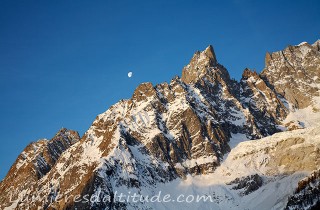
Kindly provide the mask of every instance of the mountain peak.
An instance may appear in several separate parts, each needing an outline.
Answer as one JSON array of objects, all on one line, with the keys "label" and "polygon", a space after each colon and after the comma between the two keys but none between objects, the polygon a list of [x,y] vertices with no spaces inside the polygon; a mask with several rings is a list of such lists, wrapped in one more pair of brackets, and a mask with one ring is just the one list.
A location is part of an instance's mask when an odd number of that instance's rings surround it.
[{"label": "mountain peak", "polygon": [[264,70],[261,72],[260,76],[270,84],[272,84],[272,88],[281,95],[284,96],[293,107],[303,109],[314,103],[312,98],[318,95],[319,80],[316,79],[320,77],[319,69],[320,61],[320,56],[319,52],[320,48],[320,43],[317,41],[311,45],[305,41],[297,45],[291,45],[280,51],[267,54],[265,59],[266,63]]},{"label": "mountain peak", "polygon": [[145,100],[145,99],[154,95],[156,95],[156,92],[152,84],[153,83],[147,82],[143,82],[145,83],[141,83],[135,90],[132,97],[133,100],[140,101]]},{"label": "mountain peak", "polygon": [[314,43],[311,45],[318,51],[320,51],[320,39],[319,39]]},{"label": "mountain peak", "polygon": [[205,74],[205,73],[208,68],[216,66],[218,64],[214,50],[211,44],[206,49],[200,52],[201,51],[196,51],[193,56],[190,62],[187,66],[184,67],[182,74],[182,81],[188,84],[191,83],[195,82],[201,75]]},{"label": "mountain peak", "polygon": [[210,45],[201,53],[203,53],[215,63],[217,62],[215,53],[212,45]]}]

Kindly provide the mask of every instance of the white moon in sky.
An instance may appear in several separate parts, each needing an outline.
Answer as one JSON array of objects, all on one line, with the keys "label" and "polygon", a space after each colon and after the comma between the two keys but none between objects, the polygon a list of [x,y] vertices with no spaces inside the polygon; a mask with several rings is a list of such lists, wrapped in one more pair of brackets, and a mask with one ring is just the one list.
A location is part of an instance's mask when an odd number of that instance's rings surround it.
[{"label": "white moon in sky", "polygon": [[133,74],[132,72],[128,72],[128,77],[131,78]]}]

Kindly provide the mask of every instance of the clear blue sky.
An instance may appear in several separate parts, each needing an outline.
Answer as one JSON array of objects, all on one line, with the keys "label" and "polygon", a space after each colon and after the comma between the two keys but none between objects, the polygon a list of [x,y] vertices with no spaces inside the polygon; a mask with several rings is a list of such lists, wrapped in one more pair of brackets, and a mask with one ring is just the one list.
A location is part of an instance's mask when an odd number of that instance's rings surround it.
[{"label": "clear blue sky", "polygon": [[[12,163],[28,143],[43,138],[51,138],[62,127],[78,130],[81,135],[87,130],[97,114],[104,112],[111,105],[123,98],[129,98],[138,84],[149,80],[154,84],[169,80],[176,75],[181,75],[181,70],[188,62],[196,50],[202,50],[209,44],[213,44],[219,62],[227,67],[232,77],[239,79],[244,68],[249,67],[261,71],[264,65],[264,58],[266,51],[274,51],[282,49],[289,44],[297,44],[303,41],[313,42],[320,38],[320,4],[319,0],[283,1],[278,0],[262,1],[237,0],[233,1],[148,1],[106,1],[70,1],[28,0],[22,1],[0,0],[0,92],[1,96],[0,111],[1,116],[0,125],[1,136],[0,159],[0,179],[4,177]],[[134,75],[130,80],[127,76],[128,71],[133,71]]]}]

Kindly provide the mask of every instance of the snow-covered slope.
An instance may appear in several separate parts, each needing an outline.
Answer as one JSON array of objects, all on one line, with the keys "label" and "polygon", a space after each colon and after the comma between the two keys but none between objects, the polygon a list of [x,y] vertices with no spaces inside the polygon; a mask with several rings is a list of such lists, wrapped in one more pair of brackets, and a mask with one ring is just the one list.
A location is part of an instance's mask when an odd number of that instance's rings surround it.
[{"label": "snow-covered slope", "polygon": [[[180,206],[187,209],[257,209],[283,208],[286,204],[287,196],[292,195],[299,180],[318,168],[319,139],[316,127],[300,130],[294,129],[316,126],[319,118],[319,84],[317,79],[309,80],[310,75],[318,74],[320,68],[317,63],[320,56],[318,44],[303,44],[294,47],[290,58],[277,57],[278,53],[267,55],[266,68],[261,75],[246,69],[240,82],[231,79],[225,67],[219,63],[211,46],[200,52],[196,52],[187,66],[183,69],[182,76],[173,78],[170,83],[162,83],[154,86],[150,83],[142,83],[135,90],[132,98],[120,101],[98,116],[80,141],[73,141],[61,150],[54,150],[47,153],[41,152],[21,161],[21,156],[11,168],[18,169],[25,164],[33,165],[35,159],[39,159],[36,166],[51,160],[50,164],[44,164],[37,177],[21,185],[22,179],[14,180],[10,174],[0,183],[0,208],[14,209],[35,209],[39,208],[58,209],[172,209]],[[153,195],[161,191],[175,195],[184,191],[190,194],[211,195],[215,197],[213,202],[167,202],[123,202],[114,199],[104,202],[93,200],[83,200],[79,202],[69,198],[92,196],[102,199],[106,197],[115,198],[118,193],[134,193],[148,195]],[[297,74],[306,84],[297,91],[288,92],[291,86],[283,86],[286,78],[294,78]],[[282,70],[292,63],[299,66],[288,70],[284,76]],[[47,148],[47,140],[36,143],[36,147]],[[301,92],[312,90],[306,98],[300,99]],[[274,79],[274,75],[282,74],[283,82]],[[265,136],[271,136],[258,140],[241,142],[245,140],[259,139]],[[7,186],[15,184],[8,192]],[[285,130],[294,130],[289,132],[276,133]],[[302,70],[308,73],[299,74]],[[34,172],[32,166],[29,171]],[[279,189],[275,194],[274,189]]]},{"label": "snow-covered slope", "polygon": [[[264,210],[275,209],[284,209],[288,202],[288,197],[294,193],[302,179],[320,166],[320,127],[313,127],[306,129],[283,132],[259,140],[242,142],[232,150],[218,168],[212,173],[206,175],[186,176],[184,179],[178,178],[166,183],[159,182],[155,183],[151,188],[150,185],[143,185],[136,188],[121,185],[113,187],[118,194],[122,193],[127,196],[135,194],[150,198],[154,196],[159,196],[161,200],[166,195],[171,195],[167,202],[153,202],[149,200],[142,202],[134,202],[130,199],[131,202],[126,203],[127,209],[172,209],[180,208],[205,210],[206,209],[246,209],[251,210],[260,209]],[[207,198],[207,201],[195,202],[199,195]],[[190,201],[194,198],[194,202],[187,202],[186,197]],[[117,171],[120,176],[124,173]],[[305,153],[309,153],[307,157]]]}]

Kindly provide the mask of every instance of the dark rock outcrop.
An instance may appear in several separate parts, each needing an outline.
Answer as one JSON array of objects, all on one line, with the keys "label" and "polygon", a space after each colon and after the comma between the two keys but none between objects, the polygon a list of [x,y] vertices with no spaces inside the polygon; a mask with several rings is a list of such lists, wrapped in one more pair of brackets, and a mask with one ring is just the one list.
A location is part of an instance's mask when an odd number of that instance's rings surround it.
[{"label": "dark rock outcrop", "polygon": [[260,188],[263,184],[263,180],[262,177],[257,174],[255,174],[250,176],[239,178],[237,178],[233,181],[227,184],[230,185],[235,185],[231,188],[237,190],[241,190],[240,195],[247,195],[255,191]]}]

